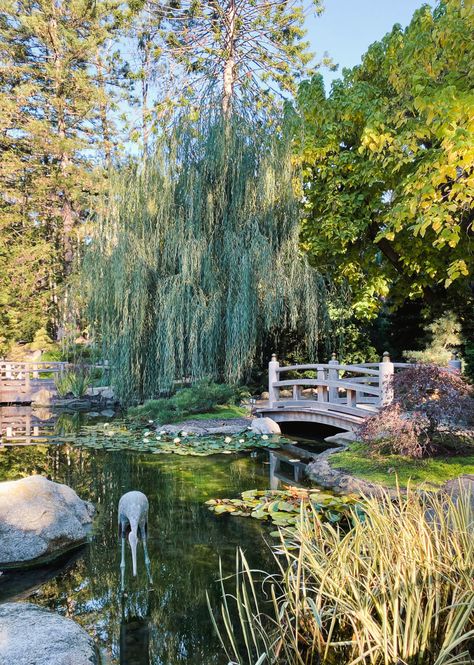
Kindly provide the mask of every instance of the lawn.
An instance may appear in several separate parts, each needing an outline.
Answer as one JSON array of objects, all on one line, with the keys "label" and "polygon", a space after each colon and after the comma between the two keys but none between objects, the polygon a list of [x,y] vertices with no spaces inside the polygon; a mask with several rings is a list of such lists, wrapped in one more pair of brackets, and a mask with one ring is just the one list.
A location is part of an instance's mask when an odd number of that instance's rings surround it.
[{"label": "lawn", "polygon": [[463,474],[474,474],[474,455],[429,458],[421,460],[415,460],[397,455],[388,455],[384,456],[371,454],[365,444],[354,443],[347,449],[330,457],[331,467],[343,470],[365,480],[378,483],[390,488],[395,488],[398,480],[399,486],[406,486],[409,481],[418,484],[426,483],[435,486],[439,486],[451,479]]},{"label": "lawn", "polygon": [[235,405],[216,405],[211,411],[195,414],[188,414],[185,419],[194,420],[225,419],[244,418],[249,416],[249,409]]}]

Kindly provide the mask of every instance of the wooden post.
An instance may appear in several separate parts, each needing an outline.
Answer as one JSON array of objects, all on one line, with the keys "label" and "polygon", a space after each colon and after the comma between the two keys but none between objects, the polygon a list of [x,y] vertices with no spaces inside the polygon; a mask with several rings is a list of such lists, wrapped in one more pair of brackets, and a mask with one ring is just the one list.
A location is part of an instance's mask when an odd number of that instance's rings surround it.
[{"label": "wooden post", "polygon": [[269,403],[271,408],[279,399],[279,389],[275,388],[273,384],[279,380],[279,375],[276,368],[279,368],[279,362],[277,361],[276,354],[272,354],[272,358],[269,364],[268,381]]},{"label": "wooden post", "polygon": [[357,391],[355,391],[351,389],[347,389],[347,396],[346,400],[348,406],[355,407],[357,406]]},{"label": "wooden post", "polygon": [[[338,391],[336,387],[329,387],[329,402],[333,403],[337,402],[338,395]],[[330,368],[328,372],[328,377],[329,381],[338,381],[339,377],[339,370]],[[331,365],[338,365],[339,363],[334,352],[331,359],[328,364]]]},{"label": "wooden post", "polygon": [[25,387],[25,393],[29,395],[30,389],[30,373],[29,366],[25,365],[24,383]]},{"label": "wooden post", "polygon": [[298,401],[300,398],[300,387],[297,385],[293,385],[293,400]]},{"label": "wooden post", "polygon": [[379,379],[380,397],[379,404],[381,407],[389,405],[393,400],[393,384],[394,366],[390,359],[389,353],[385,352],[383,355],[383,359],[381,363],[379,363]]},{"label": "wooden post", "polygon": [[448,367],[451,372],[455,373],[460,374],[462,369],[462,364],[461,360],[458,359],[457,354],[458,353],[453,352],[451,358],[448,362]]},{"label": "wooden post", "polygon": [[[318,385],[317,388],[317,401],[320,402],[326,401],[326,395],[325,386],[323,385]],[[323,368],[319,366],[317,368],[317,380],[320,381],[325,381],[325,378],[326,380],[324,368]]]}]

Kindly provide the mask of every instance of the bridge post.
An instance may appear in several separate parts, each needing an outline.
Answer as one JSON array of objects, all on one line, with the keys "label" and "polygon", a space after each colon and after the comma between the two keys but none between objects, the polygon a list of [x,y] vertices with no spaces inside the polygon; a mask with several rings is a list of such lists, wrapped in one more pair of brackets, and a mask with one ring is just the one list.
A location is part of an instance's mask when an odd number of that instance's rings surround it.
[{"label": "bridge post", "polygon": [[273,384],[279,380],[277,368],[279,368],[279,362],[277,361],[276,354],[272,354],[272,358],[269,364],[268,377],[268,381],[269,403],[271,408],[274,403],[278,401],[279,397],[279,389],[275,388]]},{"label": "bridge post", "polygon": [[389,352],[384,352],[382,361],[379,365],[379,377],[380,399],[379,405],[382,407],[390,404],[393,400],[393,386],[392,381],[394,373],[394,366],[390,359]]},{"label": "bridge post", "polygon": [[[336,387],[329,387],[329,403],[336,403],[338,396],[338,391]],[[328,371],[328,381],[337,381],[339,378],[339,370],[330,368]],[[337,366],[339,364],[335,353],[332,353],[332,357],[328,364]]]}]

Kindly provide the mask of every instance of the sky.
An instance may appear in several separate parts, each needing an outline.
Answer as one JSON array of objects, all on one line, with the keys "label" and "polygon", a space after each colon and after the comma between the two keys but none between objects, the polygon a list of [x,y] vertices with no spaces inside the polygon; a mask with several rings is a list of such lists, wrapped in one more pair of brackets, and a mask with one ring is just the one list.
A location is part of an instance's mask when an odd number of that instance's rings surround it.
[{"label": "sky", "polygon": [[316,59],[321,59],[325,50],[339,66],[338,71],[332,72],[325,68],[321,70],[327,89],[333,79],[339,77],[343,67],[351,67],[360,63],[362,56],[370,44],[381,39],[392,28],[395,23],[399,23],[404,27],[408,24],[415,10],[425,4],[433,4],[433,2],[418,0],[324,0],[325,9],[322,15],[318,17],[312,17],[307,20],[308,34],[312,49],[316,54]]}]

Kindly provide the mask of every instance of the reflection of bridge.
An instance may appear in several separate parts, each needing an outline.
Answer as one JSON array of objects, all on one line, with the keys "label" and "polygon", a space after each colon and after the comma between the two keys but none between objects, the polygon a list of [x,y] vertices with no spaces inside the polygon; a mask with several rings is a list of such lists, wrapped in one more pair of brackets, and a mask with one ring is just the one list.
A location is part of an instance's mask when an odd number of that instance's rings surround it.
[{"label": "reflection of bridge", "polygon": [[340,364],[334,357],[328,364],[314,364],[287,366],[280,366],[274,354],[269,365],[269,403],[257,409],[257,415],[267,416],[280,423],[289,422],[312,422],[327,425],[344,430],[352,431],[368,417],[382,406],[391,403],[393,396],[392,379],[395,369],[407,367],[405,363],[392,363],[388,355],[384,353],[383,362],[351,365]]}]

